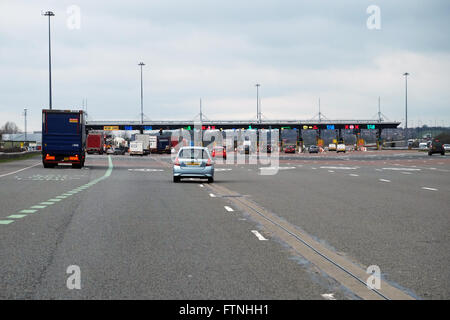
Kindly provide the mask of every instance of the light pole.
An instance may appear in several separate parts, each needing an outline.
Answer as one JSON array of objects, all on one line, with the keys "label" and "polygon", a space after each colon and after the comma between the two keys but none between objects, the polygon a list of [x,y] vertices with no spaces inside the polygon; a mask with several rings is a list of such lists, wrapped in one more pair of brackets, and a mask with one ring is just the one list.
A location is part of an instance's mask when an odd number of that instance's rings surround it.
[{"label": "light pole", "polygon": [[409,74],[410,73],[405,72],[403,75],[405,76],[405,139],[407,142],[407,138],[408,120],[408,87],[407,89],[408,85],[407,78]]},{"label": "light pole", "polygon": [[24,140],[25,140],[24,142],[28,141],[27,140],[27,108],[24,108],[24,125],[25,131],[24,129],[25,136]]},{"label": "light pole", "polygon": [[52,107],[52,89],[51,70],[51,46],[50,27],[50,18],[55,15],[52,11],[47,11],[41,15],[48,16],[48,28],[49,48],[49,108],[51,111]]},{"label": "light pole", "polygon": [[261,121],[261,115],[259,103],[259,90],[260,84],[257,84],[255,85],[257,89],[257,120],[259,124]]},{"label": "light pole", "polygon": [[138,65],[140,66],[141,82],[141,123],[143,126],[143,79],[142,68],[145,64],[142,62],[141,61]]}]

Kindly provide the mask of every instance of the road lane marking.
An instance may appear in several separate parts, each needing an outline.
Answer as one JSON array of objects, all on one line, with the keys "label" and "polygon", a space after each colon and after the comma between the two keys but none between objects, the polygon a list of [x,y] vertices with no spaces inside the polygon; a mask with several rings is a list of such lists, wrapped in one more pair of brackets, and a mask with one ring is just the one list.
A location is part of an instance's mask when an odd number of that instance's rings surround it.
[{"label": "road lane marking", "polygon": [[214,194],[210,193],[210,195],[209,193],[210,197],[216,197]]},{"label": "road lane marking", "polygon": [[335,169],[342,170],[355,170],[358,168],[356,167],[346,167],[330,166],[322,166],[319,168],[324,169],[332,169],[337,170]]},{"label": "road lane marking", "polygon": [[19,213],[24,213],[29,214],[30,213],[34,213],[38,210],[32,210],[27,209],[19,211]]},{"label": "road lane marking", "polygon": [[332,170],[328,170],[329,173],[333,173],[336,172]]},{"label": "road lane marking", "polygon": [[413,173],[409,172],[402,172],[402,174],[410,175]]},{"label": "road lane marking", "polygon": [[383,168],[383,170],[401,171],[421,171],[421,169],[413,168]]},{"label": "road lane marking", "polygon": [[439,190],[435,188],[425,187],[420,188],[424,190],[434,191],[438,191]]},{"label": "road lane marking", "polygon": [[[105,174],[101,177],[94,180],[89,183],[56,197],[40,203],[40,205],[36,205],[31,207],[31,209],[27,209],[19,211],[20,214],[12,215],[7,218],[19,219],[24,217],[30,213],[34,213],[38,210],[35,209],[43,209],[47,207],[47,205],[51,205],[64,199],[65,199],[74,193],[80,192],[81,191],[109,177],[111,174],[113,167],[112,161],[110,155],[108,158],[109,165],[107,170]],[[0,224],[8,224],[13,222],[15,220],[0,220]],[[35,166],[39,164],[38,162]]]},{"label": "road lane marking", "polygon": [[228,206],[224,206],[224,207],[228,212],[232,212],[235,210],[233,209],[232,208]]},{"label": "road lane marking", "polygon": [[6,218],[19,219],[27,216],[24,214],[22,215],[11,215]]},{"label": "road lane marking", "polygon": [[[382,279],[380,289],[372,290],[368,290],[366,280],[368,276],[365,269],[325,246],[313,236],[306,233],[284,219],[258,205],[259,204],[241,197],[230,197],[229,200],[233,203],[235,208],[250,215],[254,223],[256,223],[280,240],[288,245],[310,262],[315,265],[323,272],[343,285],[362,299],[392,299],[396,300],[415,299],[398,288],[391,285]],[[225,196],[235,194],[235,192],[219,184],[211,184],[206,186],[212,191]]]},{"label": "road lane marking", "polygon": [[322,297],[327,300],[336,300],[335,296],[334,298],[334,293],[328,293],[324,294],[321,294]]},{"label": "road lane marking", "polygon": [[383,179],[379,179],[380,182],[391,182],[391,180]]},{"label": "road lane marking", "polygon": [[198,186],[203,188],[204,186],[205,185],[201,184]]},{"label": "road lane marking", "polygon": [[264,241],[269,240],[265,238],[259,233],[259,232],[255,230],[251,230],[251,232],[259,239],[257,240]]},{"label": "road lane marking", "polygon": [[13,174],[20,172],[25,170],[36,166],[42,163],[39,163],[41,162],[37,163],[31,166],[24,168],[21,169],[16,171],[0,175],[0,178],[3,177]]},{"label": "road lane marking", "polygon": [[351,176],[356,177],[360,176],[357,174],[348,174]]}]

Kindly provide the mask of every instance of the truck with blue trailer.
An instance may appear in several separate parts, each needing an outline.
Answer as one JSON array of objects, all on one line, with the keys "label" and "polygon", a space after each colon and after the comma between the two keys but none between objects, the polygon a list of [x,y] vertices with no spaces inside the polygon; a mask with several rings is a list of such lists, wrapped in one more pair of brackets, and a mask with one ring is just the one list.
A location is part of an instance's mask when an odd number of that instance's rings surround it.
[{"label": "truck with blue trailer", "polygon": [[70,111],[72,110],[52,110],[44,109],[42,112],[42,159],[44,168],[52,168],[61,163],[71,163],[73,168],[82,168],[85,162],[86,140],[85,117],[83,110]]}]

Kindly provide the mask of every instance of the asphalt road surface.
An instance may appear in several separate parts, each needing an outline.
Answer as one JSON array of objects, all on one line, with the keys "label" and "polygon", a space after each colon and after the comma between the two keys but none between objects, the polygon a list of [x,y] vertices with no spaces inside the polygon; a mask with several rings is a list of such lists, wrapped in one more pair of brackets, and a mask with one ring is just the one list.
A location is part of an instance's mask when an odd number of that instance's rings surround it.
[{"label": "asphalt road surface", "polygon": [[[261,164],[216,164],[215,184],[197,180],[187,180],[176,184],[172,182],[170,156],[154,155],[142,157],[89,155],[84,169],[72,169],[69,165],[44,170],[39,157],[0,164],[0,299],[374,299],[379,298],[450,299],[450,157],[405,151],[316,155],[282,155],[278,174],[261,176]],[[381,272],[381,289],[376,293],[365,286],[367,266],[377,266]],[[71,266],[79,267],[81,290],[68,288]]]}]

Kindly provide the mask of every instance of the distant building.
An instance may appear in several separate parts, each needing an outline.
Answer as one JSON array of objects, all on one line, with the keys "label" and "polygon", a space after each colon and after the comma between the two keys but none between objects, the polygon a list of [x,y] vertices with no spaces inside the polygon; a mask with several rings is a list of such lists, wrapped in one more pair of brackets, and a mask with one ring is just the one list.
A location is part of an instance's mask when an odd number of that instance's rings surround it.
[{"label": "distant building", "polygon": [[40,133],[34,132],[36,133],[27,133],[26,138],[24,133],[10,134],[3,134],[1,137],[3,141],[19,142],[23,142],[36,143],[37,145],[41,145],[42,141],[42,134]]}]

